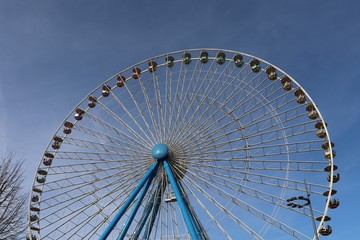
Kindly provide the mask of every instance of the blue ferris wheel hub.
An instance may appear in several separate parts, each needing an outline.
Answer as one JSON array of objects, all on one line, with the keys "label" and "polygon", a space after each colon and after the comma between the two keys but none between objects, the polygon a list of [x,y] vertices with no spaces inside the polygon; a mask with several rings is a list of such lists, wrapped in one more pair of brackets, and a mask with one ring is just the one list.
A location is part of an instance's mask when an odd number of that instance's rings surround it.
[{"label": "blue ferris wheel hub", "polygon": [[169,150],[167,145],[165,144],[158,144],[154,146],[152,150],[152,155],[155,159],[159,160],[163,160],[167,158],[168,156],[168,154]]}]

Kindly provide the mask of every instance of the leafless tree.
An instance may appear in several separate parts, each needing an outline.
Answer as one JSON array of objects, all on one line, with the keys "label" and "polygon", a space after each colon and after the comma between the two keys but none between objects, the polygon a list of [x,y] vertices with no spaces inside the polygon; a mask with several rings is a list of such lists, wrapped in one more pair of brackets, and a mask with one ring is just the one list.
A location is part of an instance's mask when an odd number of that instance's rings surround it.
[{"label": "leafless tree", "polygon": [[17,160],[13,154],[8,155],[4,156],[0,160],[1,165],[0,166],[0,240],[4,239],[8,240],[24,238],[24,234],[26,226],[26,217],[25,204],[27,196],[22,190],[23,176],[22,165],[22,161]]}]

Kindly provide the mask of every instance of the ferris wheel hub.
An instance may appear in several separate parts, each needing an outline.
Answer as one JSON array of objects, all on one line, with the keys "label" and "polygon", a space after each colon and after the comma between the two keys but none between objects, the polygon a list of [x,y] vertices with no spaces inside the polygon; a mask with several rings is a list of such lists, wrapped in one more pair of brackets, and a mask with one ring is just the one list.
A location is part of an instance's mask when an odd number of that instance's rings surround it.
[{"label": "ferris wheel hub", "polygon": [[169,153],[169,149],[167,145],[165,144],[158,144],[154,146],[152,150],[152,155],[155,159],[159,160],[163,160],[167,158]]}]

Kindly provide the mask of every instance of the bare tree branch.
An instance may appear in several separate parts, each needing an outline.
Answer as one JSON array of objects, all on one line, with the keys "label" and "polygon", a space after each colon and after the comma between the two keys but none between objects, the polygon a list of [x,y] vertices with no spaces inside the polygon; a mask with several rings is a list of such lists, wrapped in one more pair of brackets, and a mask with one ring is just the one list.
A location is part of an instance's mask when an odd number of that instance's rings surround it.
[{"label": "bare tree branch", "polygon": [[27,199],[27,194],[22,192],[23,175],[22,166],[23,162],[21,161],[15,160],[15,156],[13,154],[9,154],[1,158],[0,173],[0,240],[24,239],[24,234],[26,226],[26,218],[25,203]]}]

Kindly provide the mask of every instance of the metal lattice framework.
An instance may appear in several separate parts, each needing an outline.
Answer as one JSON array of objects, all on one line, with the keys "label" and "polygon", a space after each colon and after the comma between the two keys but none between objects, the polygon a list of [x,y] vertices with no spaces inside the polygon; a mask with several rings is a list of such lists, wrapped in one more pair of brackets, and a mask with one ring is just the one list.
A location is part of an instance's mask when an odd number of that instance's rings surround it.
[{"label": "metal lattice framework", "polygon": [[326,125],[317,106],[303,88],[290,76],[270,63],[250,55],[233,51],[214,49],[193,49],[164,54],[141,62],[124,70],[105,81],[86,96],[65,119],[50,141],[39,164],[33,183],[29,207],[29,239],[241,239],[317,239],[330,234],[332,229],[326,222],[330,220],[331,210],[339,205],[339,201],[332,197],[336,192],[332,186],[340,177],[333,162],[335,156]]}]

